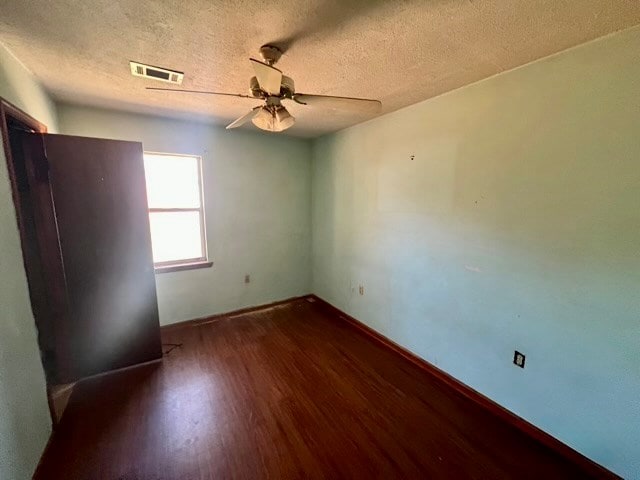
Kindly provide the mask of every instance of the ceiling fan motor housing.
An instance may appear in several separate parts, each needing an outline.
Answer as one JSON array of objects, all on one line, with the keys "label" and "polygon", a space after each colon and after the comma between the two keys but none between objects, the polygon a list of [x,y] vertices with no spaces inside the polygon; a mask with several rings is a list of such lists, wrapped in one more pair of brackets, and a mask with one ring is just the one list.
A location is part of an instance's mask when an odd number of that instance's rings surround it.
[{"label": "ceiling fan motor housing", "polygon": [[271,45],[266,44],[262,46],[259,51],[259,52],[265,63],[269,65],[273,65],[279,60],[282,55],[282,51],[278,47]]}]

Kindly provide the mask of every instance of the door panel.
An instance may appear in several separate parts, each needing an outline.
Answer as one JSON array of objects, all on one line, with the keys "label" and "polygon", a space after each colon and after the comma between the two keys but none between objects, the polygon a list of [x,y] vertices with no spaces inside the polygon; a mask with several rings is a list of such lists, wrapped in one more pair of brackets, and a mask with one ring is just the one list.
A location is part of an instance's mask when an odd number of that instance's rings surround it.
[{"label": "door panel", "polygon": [[63,360],[64,370],[60,376],[67,381],[160,358],[162,354],[145,184],[142,147],[141,143],[47,134],[30,134],[39,137],[44,149],[48,174],[39,182],[48,181],[54,210],[65,281],[69,317],[60,325],[56,325],[58,357]]}]

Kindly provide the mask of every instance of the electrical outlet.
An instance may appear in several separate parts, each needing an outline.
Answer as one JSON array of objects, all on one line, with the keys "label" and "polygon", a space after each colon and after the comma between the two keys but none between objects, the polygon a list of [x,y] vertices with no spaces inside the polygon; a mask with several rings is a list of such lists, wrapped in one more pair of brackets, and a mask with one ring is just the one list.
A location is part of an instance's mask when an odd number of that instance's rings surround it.
[{"label": "electrical outlet", "polygon": [[365,286],[361,285],[359,287],[359,293],[360,295],[364,295],[364,287]]},{"label": "electrical outlet", "polygon": [[244,282],[245,284],[249,284],[250,282],[250,276],[248,273],[244,278]]},{"label": "electrical outlet", "polygon": [[519,352],[516,350],[514,353],[513,363],[517,366],[521,368],[525,368],[525,356],[523,353]]}]

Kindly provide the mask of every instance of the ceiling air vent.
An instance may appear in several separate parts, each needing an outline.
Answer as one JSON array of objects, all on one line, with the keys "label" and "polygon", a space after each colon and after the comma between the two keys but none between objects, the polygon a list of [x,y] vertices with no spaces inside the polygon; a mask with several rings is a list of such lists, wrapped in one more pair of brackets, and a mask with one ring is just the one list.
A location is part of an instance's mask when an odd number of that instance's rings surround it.
[{"label": "ceiling air vent", "polygon": [[130,61],[130,66],[132,75],[140,77],[143,77],[179,85],[183,82],[184,73],[163,68],[147,65],[132,61]]}]

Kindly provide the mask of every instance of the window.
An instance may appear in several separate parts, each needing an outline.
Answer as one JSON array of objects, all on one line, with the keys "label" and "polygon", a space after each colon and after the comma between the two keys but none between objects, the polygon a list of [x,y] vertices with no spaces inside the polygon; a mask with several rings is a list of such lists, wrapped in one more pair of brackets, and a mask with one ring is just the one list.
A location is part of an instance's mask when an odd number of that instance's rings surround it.
[{"label": "window", "polygon": [[207,260],[204,213],[202,194],[201,158],[197,156],[144,152],[144,162],[154,265],[157,272],[212,266]]}]

